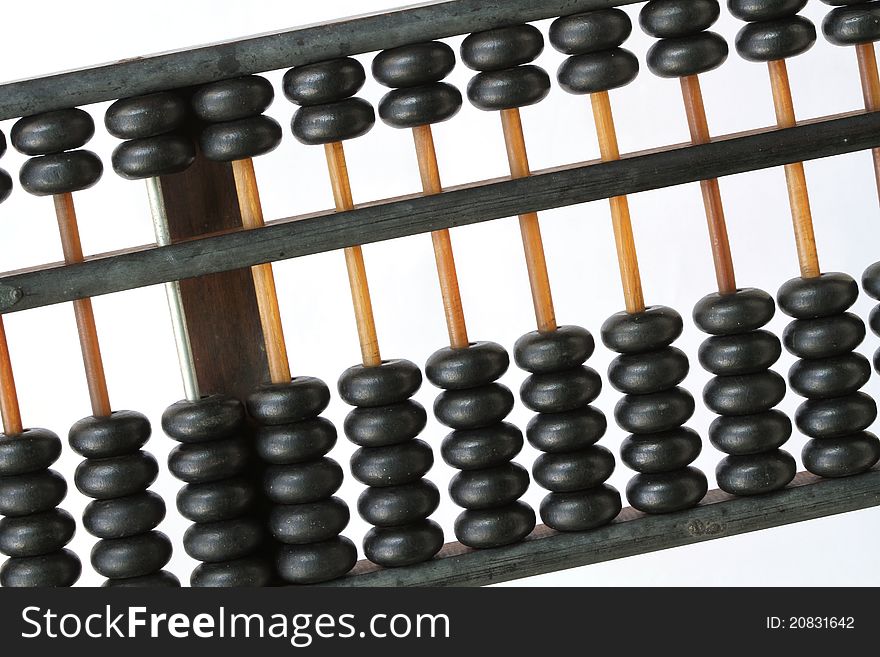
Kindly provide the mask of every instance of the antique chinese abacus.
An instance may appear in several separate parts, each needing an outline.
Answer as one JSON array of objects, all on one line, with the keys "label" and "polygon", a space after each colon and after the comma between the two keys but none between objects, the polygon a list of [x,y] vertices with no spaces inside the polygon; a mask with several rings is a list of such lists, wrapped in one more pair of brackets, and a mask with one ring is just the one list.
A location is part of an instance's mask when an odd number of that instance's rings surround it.
[{"label": "antique chinese abacus", "polygon": [[[72,586],[87,563],[111,586],[180,586],[166,567],[175,549],[200,562],[187,579],[192,586],[352,585],[484,585],[880,505],[880,440],[869,431],[877,418],[877,403],[863,390],[872,375],[871,361],[857,352],[868,331],[852,308],[861,293],[855,277],[821,270],[804,161],[871,150],[880,195],[880,78],[873,44],[880,39],[880,0],[833,0],[821,30],[832,45],[855,48],[866,110],[798,122],[786,62],[816,45],[817,28],[800,14],[807,0],[728,0],[726,10],[744,23],[733,48],[712,29],[725,9],[717,0],[559,0],[487,2],[450,0],[0,85],[0,120],[14,120],[10,146],[27,157],[18,176],[21,190],[53,201],[65,262],[0,274],[0,549],[8,558],[0,571],[2,586]],[[191,525],[178,537],[156,530],[170,510],[151,488],[162,466],[143,447],[163,438],[144,414],[112,410],[91,297],[164,283],[185,396],[161,415],[161,431],[176,443],[166,469],[184,484],[173,506]],[[356,448],[347,469],[332,457],[339,431],[325,412],[335,393],[320,379],[297,372],[298,343],[286,339],[281,314],[285,289],[274,281],[273,262],[343,250],[362,362],[340,373],[335,392],[351,409],[338,427]],[[8,314],[73,302],[92,414],[69,428],[67,445],[49,430],[24,428],[3,321]],[[700,185],[716,285],[688,314],[646,302],[637,249],[642,250],[627,196],[687,183]],[[378,241],[430,237],[448,341],[420,366],[409,359],[383,359],[374,309],[365,251]],[[586,314],[579,325],[558,323],[539,212],[607,199],[625,309],[607,319]],[[517,216],[535,325],[511,345],[472,340],[462,290],[479,282],[459,278],[453,243],[457,227]],[[754,287],[739,288],[728,226],[738,221],[725,205],[719,178],[777,167],[785,170],[800,273],[773,295]],[[95,134],[94,120],[81,107],[108,101],[103,127],[119,142],[108,161],[122,179],[145,182],[156,245],[84,257],[74,194],[101,184],[102,158],[83,148]],[[626,47],[635,17],[654,42],[645,59],[648,72],[680,87],[689,142],[634,154],[621,153],[613,109],[614,90],[638,82],[641,61]],[[323,146],[333,210],[266,221],[253,159],[275,150]],[[564,92],[584,98],[584,120],[594,124],[601,159],[532,171],[522,116],[547,97],[555,81]],[[721,75],[732,50],[744,60],[768,65],[775,127],[713,138],[700,76]],[[356,205],[344,143],[390,128],[411,132],[421,190],[403,197]],[[454,126],[468,110],[498,115],[510,176],[444,189],[432,126]],[[68,480],[89,499],[81,524],[97,540],[88,560],[67,548],[78,523],[62,507]],[[705,436],[689,426],[698,402],[683,386],[694,356],[712,376],[701,395],[714,418]],[[430,480],[437,454],[453,470],[448,501],[462,509],[449,530],[433,519],[445,494]],[[518,399],[501,381],[511,366],[527,372],[518,400],[533,416],[522,428],[509,421]],[[289,102],[290,136],[267,112],[278,94],[264,73],[286,71],[279,91]],[[428,435],[428,411],[415,400],[424,378],[440,390],[432,411],[449,435]],[[703,437],[719,452],[715,491],[695,462],[706,447]],[[690,320],[707,337],[694,355],[675,346]],[[612,425],[596,405],[604,380],[619,394]],[[586,364],[598,348],[593,333],[613,356],[605,377]],[[554,76],[540,67],[545,40],[566,58]],[[353,507],[369,527],[360,548],[346,536]],[[607,483],[618,465],[614,450],[633,473],[623,494]],[[371,57],[370,75],[387,90],[381,98],[359,97],[369,74],[358,57]],[[73,474],[49,469],[67,448],[84,458]],[[865,293],[880,300],[880,262],[861,278]],[[473,73],[464,93],[448,81],[459,60]],[[799,466],[785,446],[796,430],[808,439]],[[793,320],[779,337],[768,330],[778,305]],[[805,399],[791,418],[778,408],[789,389]],[[786,379],[774,370],[784,347],[797,359]],[[363,486],[356,501],[337,495],[348,475]],[[0,203],[19,189],[0,169]],[[533,485],[545,491],[538,510],[522,499]],[[535,451],[531,472],[517,462],[526,448]],[[880,335],[880,306],[868,323]],[[463,37],[458,54],[444,39]],[[237,350],[236,362],[213,358]],[[532,23],[548,20],[546,34]]]}]

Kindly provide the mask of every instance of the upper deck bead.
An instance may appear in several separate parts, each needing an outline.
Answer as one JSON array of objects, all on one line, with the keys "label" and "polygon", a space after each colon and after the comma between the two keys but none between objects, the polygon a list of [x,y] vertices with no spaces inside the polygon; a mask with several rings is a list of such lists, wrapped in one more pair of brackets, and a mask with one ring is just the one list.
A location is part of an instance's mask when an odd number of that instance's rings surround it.
[{"label": "upper deck bead", "polygon": [[549,37],[552,46],[558,51],[567,55],[579,55],[613,49],[623,44],[632,33],[632,23],[628,15],[620,9],[614,8],[561,17],[555,20],[550,26]]},{"label": "upper deck bead", "polygon": [[176,94],[167,91],[143,96],[118,100],[109,107],[105,114],[105,126],[110,134],[119,139],[129,140],[155,137],[181,128],[187,117],[187,106],[184,100]]},{"label": "upper deck bead", "polygon": [[664,39],[654,44],[648,52],[647,60],[649,68],[655,75],[668,78],[685,77],[710,71],[722,65],[728,57],[729,48],[725,39],[714,32],[701,32],[691,36],[672,39]]},{"label": "upper deck bead", "polygon": [[210,125],[203,130],[200,137],[200,143],[205,156],[210,160],[227,162],[255,157],[273,151],[282,141],[282,129],[276,121],[268,116],[259,115],[253,117]]},{"label": "upper deck bead", "polygon": [[301,107],[295,114],[291,123],[292,132],[299,141],[308,145],[319,145],[351,139],[364,135],[375,125],[375,111],[370,103],[360,98],[349,98],[343,101],[322,105]]},{"label": "upper deck bead", "polygon": [[379,116],[387,124],[397,128],[410,128],[443,122],[455,116],[461,108],[463,102],[461,94],[454,86],[441,82],[411,88],[395,89],[384,96],[379,105]]},{"label": "upper deck bead", "polygon": [[764,62],[786,59],[799,55],[809,50],[814,44],[817,37],[815,27],[811,21],[800,16],[771,21],[746,24],[736,37],[736,48],[741,57],[749,61]]},{"label": "upper deck bead", "polygon": [[270,83],[263,77],[251,75],[208,84],[198,89],[192,99],[192,106],[197,116],[202,120],[213,123],[234,121],[260,115],[270,106],[274,98],[274,91]]},{"label": "upper deck bead", "polygon": [[544,70],[537,66],[527,65],[496,71],[485,71],[473,77],[468,86],[467,92],[470,102],[479,109],[487,111],[510,109],[536,104],[546,97],[551,87],[549,77]]},{"label": "upper deck bead", "polygon": [[461,59],[471,69],[481,71],[498,71],[533,62],[543,50],[544,42],[541,32],[532,25],[517,25],[472,34],[465,38],[461,46]]},{"label": "upper deck bead", "polygon": [[50,112],[21,119],[14,124],[11,133],[12,145],[21,153],[32,156],[46,155],[81,148],[94,136],[95,129],[94,122],[89,114],[78,108]]},{"label": "upper deck bead", "polygon": [[807,0],[728,0],[729,11],[738,19],[750,22],[769,21],[792,16],[801,11],[807,5]]},{"label": "upper deck bead", "polygon": [[190,137],[174,134],[164,134],[154,137],[129,140],[117,146],[112,155],[112,165],[115,172],[123,178],[135,180],[181,172],[188,168],[194,161],[196,156],[195,148]]},{"label": "upper deck bead", "polygon": [[382,85],[393,88],[415,87],[441,81],[453,71],[456,61],[453,49],[445,43],[435,41],[409,45],[383,51],[377,55],[372,64],[372,76]]},{"label": "upper deck bead", "polygon": [[566,91],[573,94],[589,94],[613,89],[625,86],[637,77],[639,70],[638,58],[628,50],[620,48],[569,57],[560,67],[557,76],[560,86]]},{"label": "upper deck bead", "polygon": [[35,157],[25,162],[20,171],[19,179],[23,189],[36,196],[43,196],[80,191],[93,186],[99,181],[103,172],[103,166],[99,157],[91,151],[78,150]]},{"label": "upper deck bead", "polygon": [[855,45],[874,42],[880,40],[880,3],[874,2],[867,2],[862,4],[838,7],[830,12],[826,17],[823,23],[823,33],[831,43],[841,46]]},{"label": "upper deck bead", "polygon": [[717,21],[720,15],[720,8],[717,0],[652,0],[643,7],[639,15],[640,25],[645,32],[654,37],[662,39],[684,37],[707,30]]},{"label": "upper deck bead", "polygon": [[341,58],[297,67],[287,71],[283,79],[283,92],[288,100],[304,107],[338,102],[354,95],[363,87],[366,77],[363,66],[354,58]]}]

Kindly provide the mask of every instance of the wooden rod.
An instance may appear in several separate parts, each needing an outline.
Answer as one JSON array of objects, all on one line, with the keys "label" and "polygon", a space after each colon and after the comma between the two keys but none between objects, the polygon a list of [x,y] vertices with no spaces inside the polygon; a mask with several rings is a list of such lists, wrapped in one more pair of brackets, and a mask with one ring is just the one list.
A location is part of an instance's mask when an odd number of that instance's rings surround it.
[{"label": "wooden rod", "polygon": [[[537,212],[519,215],[519,220],[538,331],[543,332],[551,332],[557,330],[557,325],[539,220]],[[531,175],[519,108],[501,110],[501,118],[511,176],[515,179],[527,177]]]},{"label": "wooden rod", "polygon": [[23,427],[9,349],[2,315],[0,315],[0,414],[2,418],[3,431],[8,436],[17,436],[23,432]]},{"label": "wooden rod", "polygon": [[[73,301],[73,304],[93,415],[97,417],[105,417],[111,415],[111,408],[105,373],[92,305],[90,297]],[[72,194],[64,193],[53,197],[64,257],[66,264],[82,263],[84,259]]]},{"label": "wooden rod", "polygon": [[[803,278],[814,278],[820,276],[821,272],[816,244],[809,196],[803,162],[785,165],[785,171],[801,274]],[[796,118],[787,67],[785,60],[777,60],[768,63],[778,128],[792,128],[796,126]]]},{"label": "wooden rod", "polygon": [[[450,233],[448,229],[441,229],[431,234],[450,344],[453,349],[463,349],[469,346],[469,341]],[[431,125],[424,125],[412,129],[422,185],[425,196],[442,193],[442,187]]]},{"label": "wooden rod", "polygon": [[[874,112],[880,111],[880,80],[874,43],[864,43],[856,45],[856,50],[866,110]],[[880,194],[880,147],[872,150],[878,194]]]},{"label": "wooden rod", "polygon": [[[645,305],[638,260],[627,197],[622,196],[609,199],[611,210],[614,234],[627,313],[635,314],[645,311]],[[591,94],[591,101],[602,161],[613,161],[621,159],[609,93],[604,91]]]},{"label": "wooden rod", "polygon": [[[362,356],[363,365],[367,367],[378,366],[382,363],[367,276],[361,246],[353,246],[344,250]],[[354,208],[343,144],[339,141],[325,145],[325,151],[334,199],[337,211],[346,211]]]},{"label": "wooden rod", "polygon": [[[291,373],[272,265],[267,263],[251,267],[256,294],[260,319],[262,327],[271,381],[275,383],[290,383]],[[252,158],[232,162],[232,167],[243,227],[249,230],[260,228],[265,225],[258,187]]]},{"label": "wooden rod", "polygon": [[[737,290],[734,266],[729,241],[728,233],[719,183],[717,179],[700,181],[701,188],[710,237],[710,242],[718,289],[721,294],[731,294]],[[711,139],[699,77],[693,75],[681,78],[681,86],[691,139],[694,144],[707,144]]]}]

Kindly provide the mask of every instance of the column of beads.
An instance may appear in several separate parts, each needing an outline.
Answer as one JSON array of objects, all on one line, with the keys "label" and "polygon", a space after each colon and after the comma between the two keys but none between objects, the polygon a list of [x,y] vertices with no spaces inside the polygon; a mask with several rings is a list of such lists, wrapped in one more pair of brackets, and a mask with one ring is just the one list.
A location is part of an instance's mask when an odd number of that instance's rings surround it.
[{"label": "column of beads", "polygon": [[[619,426],[630,433],[621,446],[621,459],[638,474],[627,484],[626,497],[634,508],[647,513],[668,513],[697,505],[707,491],[708,483],[702,472],[690,465],[702,451],[699,434],[684,426],[696,408],[692,396],[679,385],[690,371],[687,355],[671,345],[683,331],[683,321],[675,310],[661,306],[645,307],[627,197],[610,198],[614,231],[627,311],[614,315],[602,325],[602,340],[607,347],[620,354],[610,365],[608,375],[612,386],[626,395],[616,405],[615,418]],[[620,159],[608,91],[630,84],[638,75],[639,65],[634,55],[621,46],[632,33],[630,18],[620,9],[609,9],[560,18],[551,27],[551,41],[556,49],[571,56],[561,65],[557,76],[562,88],[570,93],[590,95],[603,161]]]},{"label": "column of beads", "polygon": [[[148,489],[158,476],[158,464],[152,455],[142,450],[151,434],[150,423],[144,415],[131,411],[112,412],[90,298],[73,302],[93,413],[71,426],[68,439],[72,449],[86,458],[77,468],[74,480],[79,492],[94,499],[84,510],[83,522],[87,530],[100,539],[91,550],[91,562],[96,571],[107,578],[106,586],[180,586],[177,578],[163,569],[172,555],[171,541],[155,528],[165,517],[164,501]],[[17,150],[32,157],[22,166],[20,177],[22,185],[29,193],[39,196],[53,195],[66,264],[83,262],[83,255],[72,194],[96,184],[104,170],[95,153],[81,149],[95,133],[91,116],[79,109],[69,109],[21,119],[13,126],[12,141]]]},{"label": "column of beads", "polygon": [[[360,515],[373,526],[364,538],[363,549],[368,559],[381,566],[400,567],[428,560],[440,550],[444,540],[441,526],[427,518],[437,506],[435,485],[423,479],[432,467],[434,458],[430,445],[417,438],[426,425],[427,417],[424,408],[410,398],[421,387],[422,377],[419,367],[407,360],[381,360],[361,247],[349,247],[345,254],[363,364],[347,369],[339,379],[338,390],[343,400],[354,408],[345,419],[344,428],[347,437],[359,447],[352,456],[350,466],[355,479],[367,486],[357,502]],[[290,101],[300,106],[291,122],[292,133],[303,144],[324,146],[337,212],[354,208],[342,141],[365,135],[375,123],[375,112],[367,101],[354,96],[364,84],[367,75],[360,63],[349,57],[293,68],[284,76],[284,93]]]},{"label": "column of beads", "polygon": [[[76,524],[72,516],[58,506],[66,496],[67,484],[60,474],[49,468],[61,454],[62,444],[57,435],[45,429],[24,429],[22,421],[3,319],[0,315],[0,409],[2,413],[3,431],[0,435],[0,516],[0,552],[9,557],[0,568],[0,587],[64,587],[74,585],[81,573],[81,564],[76,555],[65,547],[74,536]],[[0,168],[0,204],[8,198],[12,188],[11,177]],[[5,136],[0,132],[0,157],[5,154],[6,146]]]},{"label": "column of beads", "polygon": [[[693,313],[695,323],[702,331],[711,335],[701,346],[698,357],[704,368],[715,375],[704,388],[703,396],[706,406],[718,415],[709,428],[709,439],[715,447],[728,455],[716,467],[716,478],[720,489],[735,495],[753,495],[781,489],[791,482],[797,470],[793,456],[779,448],[791,437],[792,425],[790,419],[775,407],[786,395],[785,379],[769,368],[782,356],[780,339],[762,328],[775,316],[775,304],[771,295],[759,289],[737,287],[718,180],[705,180],[701,185],[719,291],[698,301]],[[720,12],[718,0],[651,0],[640,12],[640,22],[644,31],[660,40],[649,51],[647,61],[652,72],[662,78],[680,78],[692,143],[709,143],[710,134],[698,76],[722,65],[728,54],[727,42],[720,36],[708,30],[718,19]]]},{"label": "column of beads", "polygon": [[[809,472],[826,477],[840,477],[864,472],[880,460],[880,441],[866,430],[877,417],[876,402],[859,390],[871,377],[870,361],[853,351],[864,340],[865,328],[862,320],[847,311],[858,299],[858,283],[845,273],[821,273],[817,253],[809,198],[803,164],[798,162],[785,167],[801,275],[783,285],[778,294],[778,306],[795,320],[785,329],[783,339],[787,349],[799,358],[789,371],[789,385],[808,400],[797,409],[795,421],[799,429],[810,438],[802,452],[803,463]],[[778,126],[786,129],[797,124],[785,60],[807,51],[816,41],[816,32],[812,22],[796,14],[806,5],[806,0],[782,2],[766,0],[729,0],[728,7],[736,17],[749,22],[738,34],[736,44],[739,53],[745,60],[768,63]]]}]

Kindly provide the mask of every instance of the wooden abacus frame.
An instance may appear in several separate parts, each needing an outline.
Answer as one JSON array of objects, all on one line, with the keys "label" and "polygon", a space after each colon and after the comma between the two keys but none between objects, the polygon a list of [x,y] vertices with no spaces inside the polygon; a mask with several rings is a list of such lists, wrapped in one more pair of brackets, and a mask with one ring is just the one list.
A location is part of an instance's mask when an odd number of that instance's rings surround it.
[{"label": "wooden abacus frame", "polygon": [[[267,222],[265,227],[243,231],[230,165],[210,162],[201,156],[187,172],[161,178],[173,243],[164,247],[150,245],[93,256],[77,265],[50,264],[0,275],[0,315],[180,279],[199,381],[203,393],[223,392],[241,397],[267,377],[268,369],[249,266],[511,216],[880,147],[880,113],[853,112],[806,121],[787,129],[769,128],[715,138],[706,144],[673,146],[627,155],[615,162],[583,162],[535,172],[530,178],[481,181],[428,196],[418,194],[360,205],[348,212],[329,211]],[[289,30],[0,85],[0,120],[171,89],[176,89],[343,56],[374,52],[402,45],[603,8],[635,4],[642,0],[447,0],[377,14]],[[737,498],[712,490],[697,508],[671,515],[648,516],[626,508],[610,526],[584,533],[560,534],[540,525],[525,542],[501,549],[472,551],[457,543],[447,544],[435,560],[415,566],[387,571],[365,561],[332,586],[483,585],[759,530],[880,505],[880,466],[864,474],[839,480],[822,479],[802,472],[786,490],[754,498]],[[217,326],[235,326],[235,337],[218,333]]]}]

